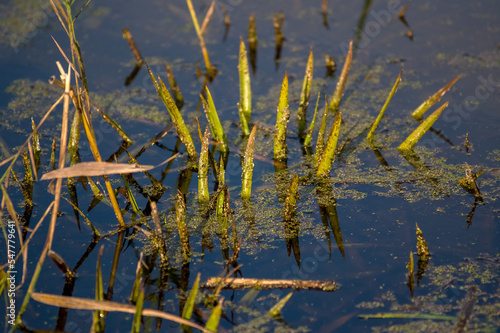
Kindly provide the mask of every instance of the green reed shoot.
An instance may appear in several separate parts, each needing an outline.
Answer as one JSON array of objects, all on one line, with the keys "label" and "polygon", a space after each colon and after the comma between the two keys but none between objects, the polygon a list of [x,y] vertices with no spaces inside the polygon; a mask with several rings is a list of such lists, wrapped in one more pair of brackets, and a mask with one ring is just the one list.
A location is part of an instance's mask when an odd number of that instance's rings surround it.
[{"label": "green reed shoot", "polygon": [[298,175],[296,174],[292,179],[292,180],[288,189],[287,190],[287,196],[285,202],[284,221],[292,221],[293,219],[296,215],[297,204],[298,194]]},{"label": "green reed shoot", "polygon": [[419,120],[423,119],[423,114],[433,105],[440,100],[445,93],[454,85],[456,81],[461,78],[461,75],[459,75],[431,96],[418,107],[415,109],[411,115],[414,119]]},{"label": "green reed shoot", "polygon": [[383,117],[386,110],[395,92],[396,92],[400,82],[403,70],[401,70],[393,86],[385,103],[379,113],[370,130],[367,135],[367,139],[370,143],[373,139],[373,134],[378,126]]},{"label": "green reed shoot", "polygon": [[[95,293],[95,301],[103,301],[104,299],[103,283],[102,279],[101,258],[103,253],[104,245],[102,245],[99,251],[96,266],[96,270]],[[105,326],[104,319],[104,315],[105,317],[104,311],[100,310],[96,310],[93,314],[93,332],[103,332]]]},{"label": "green reed shoot", "polygon": [[174,75],[170,67],[166,61],[165,62],[167,77],[177,108],[178,106],[178,109],[181,109],[184,104],[184,99],[181,92]]},{"label": "green reed shoot", "polygon": [[429,251],[428,246],[423,236],[423,234],[417,223],[416,224],[417,246],[417,252],[419,257],[426,257],[430,256],[430,252]]},{"label": "green reed shoot", "polygon": [[[202,52],[205,63],[207,74],[209,77],[213,77],[213,69],[209,59],[208,52],[207,47],[206,49],[205,41],[203,36],[203,32],[200,28],[196,14],[193,7],[192,2],[191,0],[186,0],[187,5],[197,34]],[[208,18],[208,13],[207,16]]]},{"label": "green reed shoot", "polygon": [[239,72],[240,88],[240,94],[239,113],[242,129],[243,135],[247,136],[250,133],[249,128],[249,124],[251,120],[251,85],[250,78],[247,55],[245,45],[242,38],[240,36],[239,63],[238,68]]},{"label": "green reed shoot", "polygon": [[314,129],[316,121],[318,107],[319,103],[320,93],[318,93],[315,109],[312,121],[311,122],[305,138],[304,141],[304,146],[306,147],[310,147],[311,145],[312,136]]},{"label": "green reed shoot", "polygon": [[195,281],[184,306],[182,313],[182,318],[189,320],[191,318],[195,303],[195,300],[198,292],[201,273],[198,273]]},{"label": "green reed shoot", "polygon": [[401,151],[407,151],[413,148],[413,147],[421,138],[431,127],[438,118],[442,112],[448,105],[449,102],[446,102],[421,123],[405,140],[398,148]]},{"label": "green reed shoot", "polygon": [[218,144],[219,148],[222,153],[227,153],[229,150],[226,137],[223,128],[221,124],[213,101],[212,96],[209,90],[208,85],[206,88],[207,100],[200,94],[203,104],[206,116],[208,121],[214,138]]},{"label": "green reed shoot", "polygon": [[325,147],[324,151],[318,165],[317,174],[318,177],[327,177],[329,174],[333,163],[335,159],[336,148],[340,129],[341,119],[341,113],[339,112],[334,121],[334,123],[331,129],[328,140]]},{"label": "green reed shoot", "polygon": [[141,252],[140,258],[137,265],[136,270],[136,275],[132,288],[131,295],[129,299],[129,300],[132,304],[136,304],[136,303],[138,299],[141,288],[142,280],[142,263],[143,253]]},{"label": "green reed shoot", "polygon": [[197,158],[197,153],[194,145],[189,131],[175,103],[160,77],[158,77],[158,82],[155,78],[148,66],[147,67],[148,71],[151,79],[159,95],[167,109],[170,115],[171,119],[174,124],[176,128],[177,134],[186,147],[189,157],[194,160]]},{"label": "green reed shoot", "polygon": [[36,125],[33,119],[34,118],[31,118],[32,124],[32,133],[33,153],[33,170],[35,174],[35,179],[38,178],[37,175],[40,165],[41,148],[40,145],[39,134],[37,130]]},{"label": "green reed shoot", "polygon": [[[219,162],[219,189],[221,189],[218,194],[217,198],[216,215],[221,218],[225,217],[225,206],[226,200],[224,186],[225,188],[225,171],[224,164],[221,156],[221,158]],[[225,219],[225,226],[223,226],[223,231],[227,230],[227,219]]]},{"label": "green reed shoot", "polygon": [[209,136],[208,125],[203,136],[201,151],[199,159],[198,170],[198,196],[200,207],[200,209],[204,212],[209,202],[208,176],[208,164],[209,166],[208,157],[209,153],[208,149],[209,143]]},{"label": "green reed shoot", "polygon": [[131,332],[134,333],[138,333],[141,331],[141,327],[142,313],[145,295],[144,288],[145,287],[141,286],[140,289],[136,304],[136,309],[134,315],[134,317],[132,323],[132,327]]},{"label": "green reed shoot", "polygon": [[293,294],[293,292],[291,292],[288,294],[283,298],[268,311],[268,314],[274,318],[278,318],[282,310]]},{"label": "green reed shoot", "polygon": [[51,147],[50,164],[52,170],[55,170],[55,159],[56,143],[57,139],[58,138],[54,137]]},{"label": "green reed shoot", "polygon": [[220,319],[222,312],[222,308],[224,299],[222,298],[221,298],[218,303],[216,307],[213,310],[206,324],[205,328],[211,331],[216,332],[218,331],[218,327]]},{"label": "green reed shoot", "polygon": [[343,95],[351,64],[352,58],[352,51],[353,41],[351,40],[349,45],[349,49],[343,68],[333,96],[330,105],[330,110],[335,113],[338,109],[341,99]]},{"label": "green reed shoot", "polygon": [[275,127],[274,144],[274,159],[278,161],[286,160],[287,156],[286,138],[288,121],[289,121],[289,115],[288,92],[288,79],[286,71],[285,73],[282,84],[277,111],[277,118]]},{"label": "green reed shoot", "polygon": [[309,56],[307,62],[305,74],[303,82],[302,90],[300,98],[300,101],[297,118],[298,126],[298,131],[300,137],[303,133],[306,127],[306,113],[309,102],[310,92],[313,75],[313,68],[314,70],[313,63],[314,63],[312,47],[311,47]]},{"label": "green reed shoot", "polygon": [[242,169],[242,186],[241,197],[243,200],[247,200],[251,198],[252,182],[253,171],[254,165],[254,149],[255,137],[257,128],[257,124],[255,124],[250,134],[245,151],[244,159]]}]

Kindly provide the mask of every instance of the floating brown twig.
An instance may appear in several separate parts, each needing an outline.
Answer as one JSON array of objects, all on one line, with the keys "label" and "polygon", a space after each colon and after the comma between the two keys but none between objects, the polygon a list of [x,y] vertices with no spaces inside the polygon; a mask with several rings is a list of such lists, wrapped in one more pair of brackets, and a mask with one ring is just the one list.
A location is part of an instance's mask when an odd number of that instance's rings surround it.
[{"label": "floating brown twig", "polygon": [[271,289],[285,289],[310,290],[334,291],[338,289],[339,285],[334,281],[324,281],[302,280],[266,279],[244,278],[223,278],[217,277],[215,278],[209,278],[202,286],[202,288],[213,289],[221,285],[223,289],[244,289],[248,288]]}]

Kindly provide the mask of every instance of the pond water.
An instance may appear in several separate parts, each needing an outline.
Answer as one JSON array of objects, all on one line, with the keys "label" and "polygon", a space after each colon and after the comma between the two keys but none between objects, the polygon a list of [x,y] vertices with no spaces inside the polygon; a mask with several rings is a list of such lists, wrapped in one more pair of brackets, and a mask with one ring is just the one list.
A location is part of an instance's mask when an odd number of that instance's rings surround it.
[{"label": "pond water", "polygon": [[[212,216],[207,222],[198,215],[197,174],[186,172],[186,154],[150,172],[165,188],[158,194],[145,174],[134,174],[133,191],[147,223],[154,231],[147,195],[156,197],[169,257],[169,267],[161,266],[151,241],[134,227],[92,243],[93,232],[68,202],[62,200],[52,248],[78,275],[72,286],[65,285],[65,275],[47,258],[34,291],[94,299],[96,263],[100,245],[105,245],[101,260],[106,298],[128,304],[141,251],[149,268],[143,274],[146,308],[158,308],[177,315],[182,313],[179,297],[190,290],[199,272],[202,280],[224,275],[235,266],[242,265],[238,274],[246,278],[335,281],[341,286],[337,291],[296,290],[276,320],[264,314],[291,290],[222,290],[225,301],[219,331],[290,331],[337,332],[396,331],[452,331],[457,320],[440,320],[439,316],[458,316],[471,293],[477,298],[467,325],[469,331],[496,331],[500,324],[500,223],[500,145],[500,2],[493,0],[469,1],[329,1],[326,22],[321,12],[321,4],[296,0],[216,0],[216,9],[204,35],[210,57],[219,74],[208,84],[231,149],[225,170],[235,225],[229,227],[227,249]],[[185,1],[92,1],[75,21],[75,31],[82,50],[91,98],[95,105],[107,112],[135,142],[128,150],[133,156],[151,139],[172,123],[143,66],[129,87],[123,84],[136,63],[121,29],[128,28],[151,70],[166,80],[165,60],[170,64],[186,103],[181,110],[199,153],[200,144],[194,119],[198,118],[202,129],[208,124],[198,101],[204,78],[196,76],[197,68],[205,69],[198,40]],[[16,152],[31,132],[31,116],[37,124],[62,91],[47,82],[57,72],[56,60],[67,66],[52,38],[70,55],[68,39],[52,9],[43,1],[19,1],[0,2],[0,140],[2,161]],[[323,113],[325,94],[331,99],[352,38],[354,42],[353,62],[340,108],[343,120],[338,145],[340,149],[331,172],[331,185],[325,194],[329,205],[321,206],[298,135],[296,116],[309,49],[314,51],[314,75],[307,118],[310,122],[318,92],[322,96],[318,113]],[[241,203],[241,155],[247,141],[241,136],[237,106],[239,99],[238,55],[240,35],[247,44],[249,14],[255,13],[258,41],[256,68],[252,75],[252,122],[259,122],[251,208]],[[22,318],[24,327],[16,331],[55,330],[73,332],[88,332],[92,324],[91,311],[67,310],[31,300]],[[396,148],[419,123],[410,117],[412,110],[459,74],[461,78],[441,99],[450,103],[433,127],[415,147],[416,159],[406,160]],[[285,71],[290,81],[290,120],[288,130],[288,168],[280,171],[273,164],[273,133],[281,84]],[[103,235],[113,232],[118,224],[112,208],[103,201],[89,209],[94,197],[89,187],[76,183],[78,207]],[[47,190],[48,181],[37,181],[33,184],[33,211],[26,214],[22,192],[17,184],[7,189],[17,211],[31,231],[54,198]],[[186,200],[191,261],[183,261],[175,219],[175,192],[183,184],[188,187]],[[17,305],[23,300],[48,232],[48,220],[44,221],[29,245],[26,280],[16,293]],[[93,125],[101,154],[105,160],[118,150],[123,140],[96,112]],[[40,129],[41,174],[50,171],[50,146],[60,130],[60,107]],[[177,138],[173,129],[137,159],[142,164],[157,165],[174,154]],[[402,68],[402,81],[375,136],[378,149],[372,150],[364,138]],[[283,223],[284,192],[295,173],[300,177],[296,225]],[[427,267],[417,274],[416,222],[423,233],[431,254]],[[112,312],[105,319],[107,332],[129,331],[134,315]],[[467,192],[457,184],[466,174],[467,164],[473,173],[485,171],[477,180],[482,200]],[[183,331],[179,324],[144,317],[141,331]],[[197,299],[193,321],[204,326],[212,309],[205,306],[202,297],[213,292],[205,288]],[[278,62],[272,16],[283,12],[282,32],[285,38]],[[139,219],[123,196],[118,197],[127,224]],[[409,289],[407,264],[412,251],[415,262],[415,285]],[[79,152],[82,161],[94,160],[83,134]],[[337,72],[327,75],[324,53],[336,58]],[[211,2],[195,1],[194,7],[201,21]],[[13,168],[21,180],[25,171],[21,160]],[[111,176],[114,189],[124,185],[121,176]],[[1,264],[8,262],[3,240],[0,248]],[[392,314],[393,318],[363,319],[378,313]],[[222,4],[232,21],[226,32]],[[406,26],[397,15],[406,4]],[[209,179],[212,196],[216,182],[211,172]],[[20,285],[22,259],[18,259],[18,281]],[[75,1],[74,13],[87,1]],[[3,316],[8,300],[6,296],[0,307]],[[104,192],[104,180],[93,177]],[[63,196],[70,198],[67,187],[63,186]],[[10,218],[4,209],[2,224]],[[125,152],[118,161],[129,161]]]}]

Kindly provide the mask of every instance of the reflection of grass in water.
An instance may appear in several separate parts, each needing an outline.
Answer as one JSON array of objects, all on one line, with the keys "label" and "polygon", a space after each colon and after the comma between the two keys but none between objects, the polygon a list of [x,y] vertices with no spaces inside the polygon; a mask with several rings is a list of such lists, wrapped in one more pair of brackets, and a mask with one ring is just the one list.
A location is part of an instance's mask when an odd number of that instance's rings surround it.
[{"label": "reflection of grass in water", "polygon": [[406,313],[406,318],[401,319],[382,319],[382,326],[379,318],[371,327],[374,332],[414,332],[418,331],[435,332],[451,332],[457,324],[456,320],[450,321],[416,319],[418,315],[423,314],[458,316],[467,304],[470,290],[474,290],[476,300],[472,308],[472,314],[467,325],[467,332],[494,332],[500,325],[500,292],[498,288],[498,277],[500,273],[500,260],[498,256],[494,257],[484,254],[474,259],[467,259],[456,266],[449,265],[435,266],[430,266],[426,272],[424,283],[417,288],[416,294],[423,294],[412,299],[410,303],[400,304],[390,291],[376,298],[372,301],[359,303],[356,307],[364,309],[363,314],[368,314],[369,309],[375,309],[369,312],[385,313],[390,318],[392,313]]}]

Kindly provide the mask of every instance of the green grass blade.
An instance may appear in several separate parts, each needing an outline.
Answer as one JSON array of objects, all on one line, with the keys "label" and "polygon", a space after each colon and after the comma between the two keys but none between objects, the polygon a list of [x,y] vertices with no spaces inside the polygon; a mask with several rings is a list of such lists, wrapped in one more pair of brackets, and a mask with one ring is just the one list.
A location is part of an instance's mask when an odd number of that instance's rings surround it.
[{"label": "green grass blade", "polygon": [[353,41],[351,40],[349,45],[349,49],[343,68],[333,96],[330,105],[330,110],[335,113],[338,109],[341,99],[343,95],[345,86],[348,76],[352,59],[352,49]]},{"label": "green grass blade", "polygon": [[190,320],[191,318],[194,307],[194,305],[199,286],[200,278],[200,273],[198,273],[196,279],[190,292],[187,300],[184,306],[182,314],[182,318]]},{"label": "green grass blade", "polygon": [[275,127],[274,144],[274,159],[279,161],[286,160],[287,155],[286,148],[286,142],[287,126],[289,119],[288,89],[288,79],[286,71],[285,73],[282,84],[277,112],[277,118]]},{"label": "green grass blade", "polygon": [[421,123],[406,139],[398,148],[401,151],[406,151],[412,149],[413,147],[430,128],[438,118],[444,109],[448,106],[448,102],[446,102]]},{"label": "green grass blade", "polygon": [[229,151],[225,134],[223,128],[221,124],[214,104],[212,96],[209,90],[208,86],[206,87],[207,99],[206,99],[200,94],[203,104],[206,116],[208,121],[214,138],[217,142],[219,144],[219,148],[221,152],[226,153]]},{"label": "green grass blade", "polygon": [[293,178],[287,191],[287,196],[285,202],[284,220],[287,221],[292,221],[293,219],[296,215],[297,204],[298,180],[298,175],[296,174]]},{"label": "green grass blade", "polygon": [[127,194],[133,210],[135,214],[141,214],[140,208],[139,208],[134,195],[131,189],[128,181],[125,175],[121,174],[122,178],[124,182]]},{"label": "green grass blade", "polygon": [[198,169],[198,197],[200,205],[200,209],[204,212],[208,205],[209,201],[208,176],[208,164],[209,166],[208,158],[209,150],[208,152],[209,137],[210,135],[207,126],[202,142],[201,153],[200,153]]},{"label": "green grass blade", "polygon": [[[221,157],[219,164],[219,189],[223,188],[222,189],[218,195],[217,200],[217,204],[216,213],[218,217],[224,217],[225,209],[225,192],[223,189],[225,185],[225,171],[224,164]],[[223,229],[226,230],[227,226]]]},{"label": "green grass blade", "polygon": [[[95,301],[104,301],[104,296],[102,280],[101,259],[103,252],[104,246],[101,246],[98,256],[96,266],[96,271],[95,294]],[[103,332],[105,327],[104,318],[104,311],[100,310],[96,310],[93,314],[93,332]]]},{"label": "green grass blade", "polygon": [[318,93],[317,101],[316,103],[314,115],[305,138],[304,142],[304,146],[307,147],[311,146],[312,134],[314,130],[317,114],[318,107],[320,95],[320,93]]},{"label": "green grass blade", "polygon": [[423,114],[433,105],[440,100],[445,93],[453,86],[456,81],[461,78],[461,75],[459,75],[431,96],[418,107],[415,109],[411,115],[414,119],[419,120],[423,119]]},{"label": "green grass blade", "polygon": [[275,305],[268,311],[268,314],[275,318],[277,318],[279,315],[281,311],[289,300],[293,294],[293,292],[291,292],[283,298]]},{"label": "green grass blade", "polygon": [[242,188],[241,195],[242,199],[246,200],[251,198],[252,180],[254,164],[254,148],[255,138],[257,127],[257,123],[253,128],[248,139],[246,148],[244,158],[242,169]]},{"label": "green grass blade", "polygon": [[145,295],[144,294],[144,288],[142,287],[139,293],[136,304],[136,309],[133,320],[131,332],[134,333],[139,333],[141,330],[142,308],[143,310],[144,299]]},{"label": "green grass blade", "polygon": [[326,144],[324,152],[318,166],[317,175],[319,177],[327,177],[330,172],[332,164],[335,159],[335,155],[340,128],[341,120],[341,113],[339,112],[335,119],[334,123],[331,129],[328,140]]},{"label": "green grass blade", "polygon": [[197,159],[197,153],[194,145],[189,131],[177,107],[168,90],[164,84],[159,76],[157,81],[148,66],[147,67],[148,71],[152,81],[159,95],[167,109],[176,128],[177,134],[186,147],[188,154],[191,159]]},{"label": "green grass blade", "polygon": [[246,136],[250,133],[248,125],[251,120],[251,88],[250,75],[249,71],[247,54],[246,50],[245,45],[242,38],[240,37],[239,63],[238,67],[239,71],[240,89],[240,98],[239,111],[243,134]]},{"label": "green grass blade", "polygon": [[303,136],[302,135],[306,127],[306,113],[309,102],[311,84],[313,76],[313,52],[311,47],[306,67],[305,75],[304,77],[300,101],[297,118],[299,136]]},{"label": "green grass blade", "polygon": [[131,295],[129,299],[129,300],[132,304],[136,304],[138,300],[141,289],[142,277],[142,260],[143,254],[141,253],[139,261],[136,270],[136,275],[132,288]]},{"label": "green grass blade", "polygon": [[367,140],[372,142],[373,138],[373,134],[378,126],[383,117],[386,110],[395,92],[396,92],[400,82],[403,70],[401,70],[396,81],[393,86],[385,103],[380,111],[380,112],[378,116],[372,125],[371,129],[370,130],[367,135]]},{"label": "green grass blade", "polygon": [[218,326],[222,312],[223,298],[221,298],[218,303],[217,305],[212,312],[206,324],[205,328],[211,331],[216,332],[218,331]]}]

